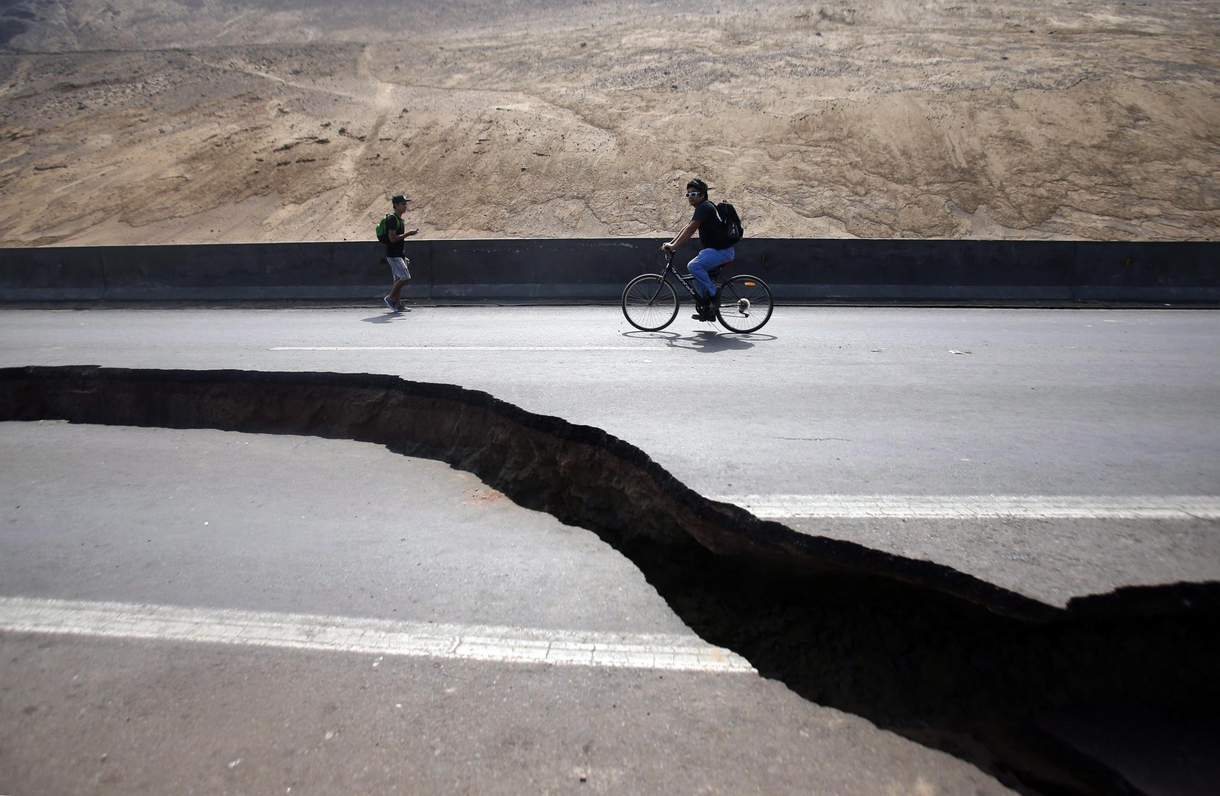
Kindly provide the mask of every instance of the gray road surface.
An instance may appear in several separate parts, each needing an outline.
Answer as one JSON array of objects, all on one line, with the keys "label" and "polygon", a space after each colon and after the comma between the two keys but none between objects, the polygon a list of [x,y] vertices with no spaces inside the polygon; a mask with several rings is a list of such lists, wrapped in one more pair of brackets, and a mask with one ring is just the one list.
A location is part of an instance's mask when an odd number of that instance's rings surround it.
[{"label": "gray road surface", "polygon": [[[1215,506],[1220,484],[1220,314],[1206,311],[1011,310],[782,307],[758,336],[727,335],[681,316],[670,331],[647,333],[632,331],[616,308],[420,308],[397,316],[377,309],[255,310],[10,311],[0,313],[0,364],[96,364],[117,366],[375,372],[477,388],[527,409],[602,428],[640,447],[691,487],[708,496],[860,496],[1083,497],[1087,507],[1110,498],[1201,496]],[[801,530],[855,540],[899,554],[929,558],[1052,603],[1122,585],[1220,578],[1220,537],[1214,517],[1182,516],[1169,520],[1104,516],[1063,519],[1030,514],[973,519],[969,502],[954,515],[928,520],[900,512],[895,518],[793,516],[781,520]]]},{"label": "gray road surface", "polygon": [[[101,638],[0,631],[0,792],[8,794],[107,793],[766,793],[1003,793],[1004,789],[966,763],[877,729],[865,720],[810,703],[751,672],[603,668],[195,643],[174,638]],[[700,644],[631,564],[590,533],[512,504],[468,474],[356,442],[219,432],[116,428],[47,423],[0,423],[0,625],[16,613],[4,598],[72,600],[78,615],[101,606],[121,622],[141,604],[188,607],[216,617],[231,609],[322,615],[339,628],[360,617],[456,625],[486,634],[488,624],[506,637],[592,631],[625,642],[663,638],[669,644]]]},{"label": "gray road surface", "polygon": [[[300,647],[189,640],[204,625],[224,633],[234,610],[312,616],[340,630],[366,619],[452,626],[471,636],[498,627],[496,644],[518,650],[563,633],[606,634],[634,644],[700,644],[629,563],[590,534],[513,505],[467,474],[358,443],[216,432],[0,423],[0,611],[12,624],[31,601],[55,601],[72,621],[103,623],[112,637],[7,630],[0,638],[0,792],[518,792],[993,793],[1004,789],[966,763],[900,739],[856,717],[814,705],[749,672],[548,665],[323,649],[307,627]],[[702,494],[784,505],[791,526],[942,562],[1052,602],[1122,584],[1215,578],[1220,571],[1219,523],[1202,510],[1158,519],[1087,515],[1112,504],[1145,506],[1189,496],[1210,507],[1220,493],[1220,314],[1201,312],[781,308],[764,334],[737,338],[685,319],[663,334],[632,333],[615,308],[420,308],[399,316],[364,308],[269,310],[208,309],[0,311],[0,365],[94,364],[135,367],[381,372],[481,389],[530,410],[602,428],[640,447]],[[199,625],[134,632],[142,604],[202,611]],[[993,495],[1025,498],[1020,510],[998,518],[970,516]],[[943,497],[944,516],[920,517],[917,498]],[[1085,509],[1085,517],[1052,517],[1055,500]],[[890,516],[857,515],[870,500]]]}]

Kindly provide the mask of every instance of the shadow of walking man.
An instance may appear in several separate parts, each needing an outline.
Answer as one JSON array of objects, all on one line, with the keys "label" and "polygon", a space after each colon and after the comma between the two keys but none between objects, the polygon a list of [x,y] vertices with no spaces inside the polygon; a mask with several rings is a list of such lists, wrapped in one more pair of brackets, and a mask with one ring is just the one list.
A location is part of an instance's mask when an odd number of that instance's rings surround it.
[{"label": "shadow of walking man", "polygon": [[361,319],[362,322],[383,324],[390,323],[399,320],[405,320],[407,317],[407,312],[401,312],[391,313],[387,312],[379,315]]}]

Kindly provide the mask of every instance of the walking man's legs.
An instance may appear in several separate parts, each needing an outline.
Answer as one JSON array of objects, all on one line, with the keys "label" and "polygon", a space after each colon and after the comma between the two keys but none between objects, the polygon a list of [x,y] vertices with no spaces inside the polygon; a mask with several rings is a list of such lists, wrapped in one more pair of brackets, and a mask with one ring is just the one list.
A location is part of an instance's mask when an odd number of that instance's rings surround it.
[{"label": "walking man's legs", "polygon": [[386,303],[398,308],[401,300],[401,291],[411,277],[408,268],[409,260],[401,257],[387,257],[393,273],[394,281],[390,294],[385,297]]}]

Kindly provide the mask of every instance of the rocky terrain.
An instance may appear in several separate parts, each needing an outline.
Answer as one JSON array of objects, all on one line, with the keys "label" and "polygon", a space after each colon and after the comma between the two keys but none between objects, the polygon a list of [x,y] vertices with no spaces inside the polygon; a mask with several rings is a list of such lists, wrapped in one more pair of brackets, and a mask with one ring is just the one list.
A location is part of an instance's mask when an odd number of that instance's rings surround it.
[{"label": "rocky terrain", "polygon": [[700,175],[742,212],[748,235],[1216,240],[1220,229],[1220,2],[869,0],[851,3],[769,2],[559,3],[550,0],[323,4],[309,0],[236,3],[211,0],[0,0],[0,245],[27,245],[368,239],[392,192],[411,196],[408,223],[432,237],[566,237],[667,235],[681,225],[690,210],[678,194],[689,175]]}]

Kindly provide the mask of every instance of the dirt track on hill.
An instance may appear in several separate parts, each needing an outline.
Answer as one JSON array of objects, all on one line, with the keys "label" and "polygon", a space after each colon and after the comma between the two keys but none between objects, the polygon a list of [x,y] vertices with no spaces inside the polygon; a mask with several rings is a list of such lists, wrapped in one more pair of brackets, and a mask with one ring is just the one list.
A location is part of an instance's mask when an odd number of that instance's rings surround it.
[{"label": "dirt track on hill", "polygon": [[22,245],[366,239],[396,190],[413,198],[407,222],[433,237],[573,237],[671,235],[689,213],[678,193],[688,177],[698,173],[741,210],[749,235],[804,236],[1149,239],[1220,238],[1220,6],[1213,2],[895,3],[667,3],[558,5],[536,2],[510,8],[483,2],[385,7],[365,2],[338,8],[280,1],[241,11],[209,2],[84,1],[50,10],[11,2],[0,15],[0,245]]}]

